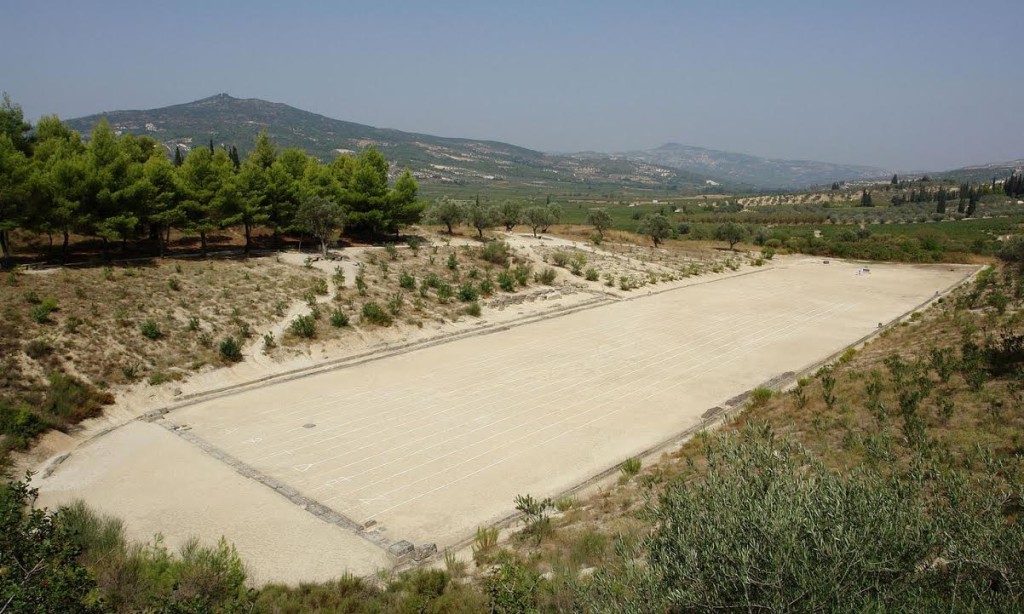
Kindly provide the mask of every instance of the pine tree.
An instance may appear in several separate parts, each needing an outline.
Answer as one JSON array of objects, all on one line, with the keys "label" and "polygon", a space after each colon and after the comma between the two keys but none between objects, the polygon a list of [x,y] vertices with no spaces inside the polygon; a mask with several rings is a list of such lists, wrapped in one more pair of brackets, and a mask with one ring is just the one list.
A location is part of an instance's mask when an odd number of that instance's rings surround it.
[{"label": "pine tree", "polygon": [[209,148],[211,155],[215,153],[213,139],[210,139],[209,142]]},{"label": "pine tree", "polygon": [[897,174],[894,173],[893,177],[892,175],[891,184],[894,185],[898,185],[898,178]]},{"label": "pine tree", "polygon": [[176,146],[175,148],[174,159],[173,163],[175,167],[180,167],[183,163],[183,156],[180,147]]},{"label": "pine tree", "polygon": [[236,170],[240,169],[240,161],[238,151],[236,146],[232,145],[229,152],[229,156]]}]

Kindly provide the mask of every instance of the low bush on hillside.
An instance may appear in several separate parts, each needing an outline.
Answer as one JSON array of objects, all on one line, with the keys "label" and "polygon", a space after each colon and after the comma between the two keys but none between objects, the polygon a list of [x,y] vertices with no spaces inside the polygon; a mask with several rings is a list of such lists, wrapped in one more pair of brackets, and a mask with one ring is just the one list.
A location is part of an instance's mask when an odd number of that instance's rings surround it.
[{"label": "low bush on hillside", "polygon": [[361,311],[362,316],[361,321],[370,324],[382,326],[390,326],[393,321],[392,316],[377,303],[372,301],[363,304]]}]

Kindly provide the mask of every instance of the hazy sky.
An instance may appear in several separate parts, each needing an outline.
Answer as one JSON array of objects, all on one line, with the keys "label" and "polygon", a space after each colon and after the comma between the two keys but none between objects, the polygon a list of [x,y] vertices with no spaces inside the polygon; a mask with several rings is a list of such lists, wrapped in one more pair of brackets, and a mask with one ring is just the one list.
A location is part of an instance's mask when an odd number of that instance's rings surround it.
[{"label": "hazy sky", "polygon": [[938,169],[1024,157],[1024,43],[1019,36],[1024,10],[1022,0],[955,2],[770,1],[638,2],[443,2],[354,2],[90,1],[3,0],[0,10],[0,83],[33,119],[52,112],[66,118],[108,110],[166,106],[220,93],[278,101],[339,119],[436,135],[495,139],[546,151],[614,151],[653,147],[669,141],[761,155],[867,164],[896,169]]}]

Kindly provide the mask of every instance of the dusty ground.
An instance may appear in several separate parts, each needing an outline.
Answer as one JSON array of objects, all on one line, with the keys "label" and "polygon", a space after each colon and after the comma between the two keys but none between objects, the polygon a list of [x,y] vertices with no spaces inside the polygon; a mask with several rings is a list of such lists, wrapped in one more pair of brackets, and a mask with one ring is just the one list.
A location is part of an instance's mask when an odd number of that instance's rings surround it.
[{"label": "dusty ground", "polygon": [[387,555],[380,548],[345,530],[298,511],[289,501],[262,485],[245,478],[226,465],[205,454],[198,454],[192,445],[152,423],[133,422],[80,448],[53,476],[44,480],[46,491],[39,503],[52,507],[82,497],[98,510],[126,519],[127,538],[148,542],[161,533],[169,546],[178,547],[190,536],[197,536],[205,543],[214,543],[222,536],[228,536],[246,562],[253,562],[249,570],[253,582],[281,581],[292,582],[334,579],[348,568],[364,574],[388,565]]},{"label": "dusty ground", "polygon": [[[275,564],[280,552],[301,552],[311,533],[302,524],[319,522],[333,532],[344,531],[319,520],[265,486],[249,480],[160,425],[176,427],[215,452],[248,464],[247,472],[273,479],[361,524],[367,522],[385,543],[403,539],[445,547],[511,512],[515,494],[555,495],[699,422],[704,411],[779,374],[799,370],[867,334],[962,279],[970,268],[873,265],[870,274],[857,275],[860,265],[792,257],[767,268],[744,268],[736,273],[698,277],[617,293],[634,299],[594,298],[601,280],[575,305],[593,301],[592,308],[501,330],[500,310],[485,311],[492,323],[465,325],[460,331],[489,328],[493,331],[203,402],[171,411],[156,425],[133,424],[95,441],[113,447],[102,453],[76,450],[46,478],[36,480],[46,504],[76,495],[103,509],[118,513],[141,535],[161,530],[173,541],[192,531],[211,538],[219,531],[235,542],[261,579],[321,578],[326,566],[365,574],[381,563],[363,547],[378,548],[362,538],[323,538],[351,556],[326,560],[319,548],[291,559],[287,573]],[[265,527],[277,533],[274,544],[261,543],[245,520],[232,520],[240,511],[260,509],[238,497],[258,497],[251,488],[277,500],[283,525]],[[107,420],[86,427],[98,432],[164,399],[138,397]],[[262,367],[253,360],[221,374],[220,384],[250,380]],[[151,448],[161,450],[159,467],[182,467],[155,482]],[[427,338],[429,330],[395,330],[392,342]],[[196,499],[213,522],[190,524],[170,519],[195,517]],[[119,449],[130,449],[120,464],[103,461]],[[315,362],[316,350],[290,364]],[[223,479],[204,466],[218,466]],[[580,279],[560,269],[566,281]]]}]

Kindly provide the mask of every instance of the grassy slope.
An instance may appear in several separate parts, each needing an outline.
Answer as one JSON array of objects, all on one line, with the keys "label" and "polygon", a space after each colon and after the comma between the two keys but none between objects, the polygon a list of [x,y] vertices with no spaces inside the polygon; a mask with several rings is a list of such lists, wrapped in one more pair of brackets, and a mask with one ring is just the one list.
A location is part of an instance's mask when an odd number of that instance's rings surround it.
[{"label": "grassy slope", "polygon": [[[1024,321],[1024,280],[1007,268],[983,284],[964,287],[932,308],[887,331],[858,351],[848,351],[834,366],[835,398],[830,407],[825,401],[822,372],[804,380],[799,388],[759,403],[754,402],[722,428],[723,433],[738,432],[748,425],[768,424],[779,437],[800,443],[827,466],[842,471],[866,465],[888,470],[914,462],[922,453],[944,465],[983,472],[993,459],[1024,470],[1024,385],[1016,373],[984,374],[980,382],[956,365],[945,382],[934,368],[934,352],[958,364],[965,339],[992,348],[1007,331],[1021,332]],[[618,537],[637,544],[652,528],[643,509],[674,481],[692,479],[702,471],[706,441],[698,437],[630,478],[624,472],[617,485],[585,499],[561,503],[570,509],[556,519],[551,536],[536,544],[531,540],[511,540],[510,545],[517,557],[542,572],[572,577],[583,567],[616,564],[612,546]],[[916,436],[902,413],[893,368],[885,363],[906,365],[907,378],[923,375],[928,392],[914,414],[923,421],[924,442],[913,443]],[[1002,314],[996,306],[1002,304],[1002,297],[1008,297],[1010,304]],[[881,390],[874,402],[873,387]]]}]

